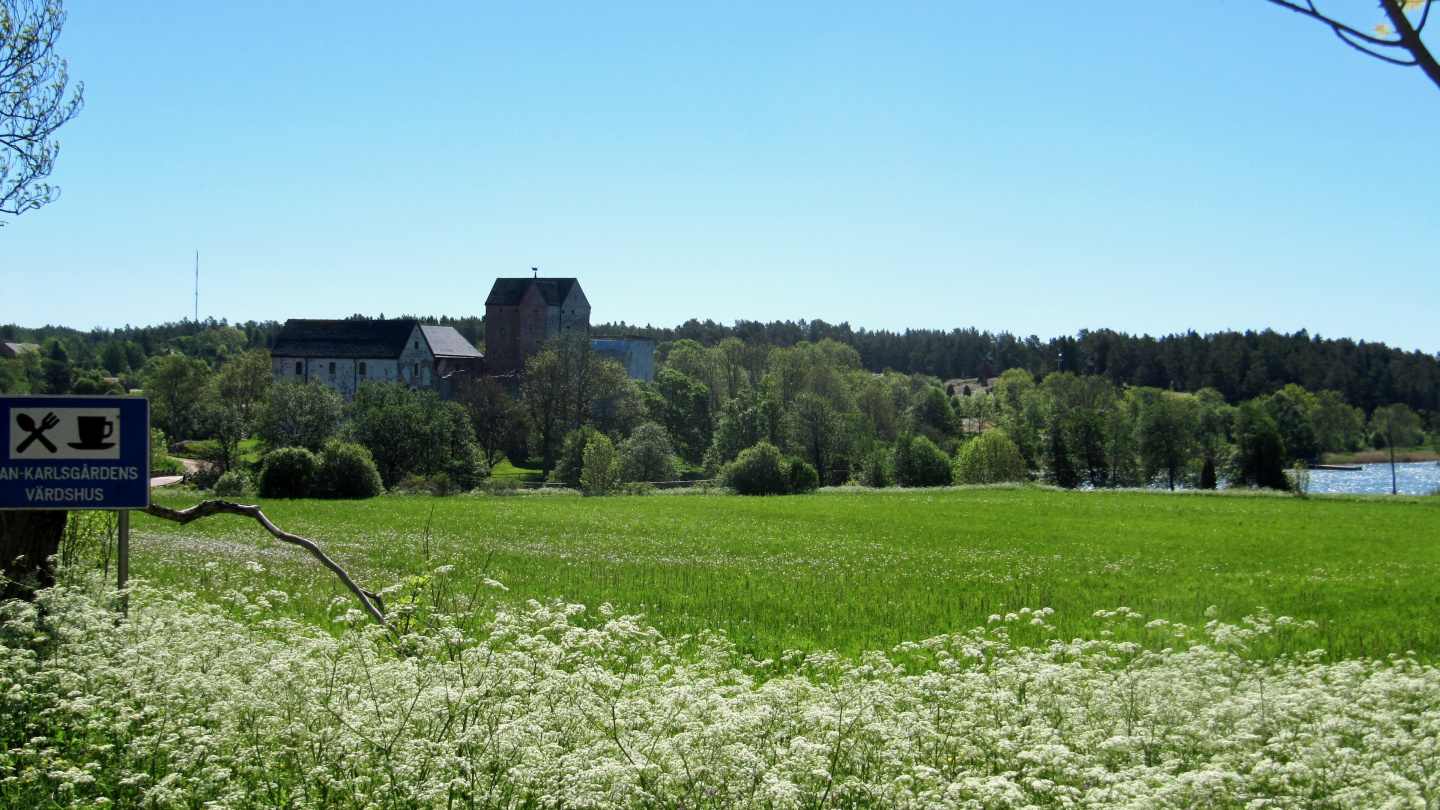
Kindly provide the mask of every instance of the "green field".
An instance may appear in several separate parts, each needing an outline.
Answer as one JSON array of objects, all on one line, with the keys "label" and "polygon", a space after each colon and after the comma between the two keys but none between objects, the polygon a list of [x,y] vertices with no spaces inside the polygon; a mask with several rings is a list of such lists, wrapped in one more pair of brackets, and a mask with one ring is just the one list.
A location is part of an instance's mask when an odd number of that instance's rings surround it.
[{"label": "green field", "polygon": [[[509,586],[508,599],[564,600],[640,614],[670,635],[722,628],[750,655],[775,658],[787,649],[836,649],[847,655],[983,625],[989,615],[1050,606],[1062,637],[1094,637],[1108,625],[1093,612],[1125,606],[1145,616],[1202,627],[1209,606],[1221,621],[1237,622],[1258,608],[1319,623],[1319,628],[1283,635],[1260,654],[1321,648],[1338,657],[1379,656],[1413,650],[1434,661],[1440,644],[1440,498],[1311,498],[1124,492],[1071,492],[1034,489],[839,491],[783,498],[694,495],[594,498],[551,496],[384,497],[366,501],[264,501],[261,506],[278,526],[318,541],[372,590],[447,563],[460,590],[468,592],[487,574]],[[141,515],[135,521],[133,576],[192,589],[211,599],[243,587],[286,591],[292,609],[317,622],[351,604],[329,574],[302,552],[273,540],[251,521],[223,515],[181,527]],[[1161,646],[1169,636],[1134,623],[1124,634]],[[166,495],[159,502],[179,507],[196,499]]]}]

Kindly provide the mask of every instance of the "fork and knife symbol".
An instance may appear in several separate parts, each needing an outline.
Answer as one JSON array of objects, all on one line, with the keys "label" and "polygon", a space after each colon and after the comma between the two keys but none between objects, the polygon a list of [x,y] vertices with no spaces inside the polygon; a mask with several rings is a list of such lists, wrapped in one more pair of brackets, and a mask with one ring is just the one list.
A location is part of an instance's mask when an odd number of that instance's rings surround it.
[{"label": "fork and knife symbol", "polygon": [[61,420],[52,413],[47,413],[38,426],[28,414],[21,413],[16,415],[16,424],[23,430],[30,434],[16,449],[17,454],[23,452],[32,444],[38,440],[51,453],[58,453],[58,448],[49,440],[43,434],[58,425]]}]

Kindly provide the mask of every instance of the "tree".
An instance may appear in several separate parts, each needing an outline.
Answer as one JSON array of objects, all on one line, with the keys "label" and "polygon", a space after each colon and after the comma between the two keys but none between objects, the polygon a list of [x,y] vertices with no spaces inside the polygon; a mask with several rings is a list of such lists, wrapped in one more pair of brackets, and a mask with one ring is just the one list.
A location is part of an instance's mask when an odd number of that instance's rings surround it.
[{"label": "tree", "polygon": [[826,485],[841,485],[848,478],[852,445],[852,429],[847,415],[839,412],[824,398],[808,392],[801,392],[795,399],[785,418],[786,432],[791,449],[815,469],[821,482]]},{"label": "tree", "polygon": [[209,376],[209,369],[203,361],[172,353],[159,358],[147,371],[145,382],[145,393],[150,397],[152,420],[159,423],[172,439],[179,440],[190,438]]},{"label": "tree", "polygon": [[474,432],[465,410],[458,403],[441,400],[434,391],[413,391],[401,383],[386,384],[368,381],[361,384],[349,408],[351,417],[346,427],[351,439],[369,449],[385,487],[392,487],[406,475],[445,476],[451,484],[468,491],[489,473],[474,443]]},{"label": "tree", "polygon": [[1058,486],[1068,489],[1074,489],[1079,485],[1080,480],[1075,468],[1074,461],[1066,441],[1067,427],[1066,421],[1056,417],[1052,422],[1048,430],[1049,446],[1049,477]]},{"label": "tree", "polygon": [[945,486],[951,482],[951,464],[949,458],[926,437],[902,433],[896,440],[891,452],[891,466],[896,482],[903,487]]},{"label": "tree", "polygon": [[562,438],[569,431],[569,418],[572,414],[570,381],[564,364],[557,351],[547,348],[530,357],[526,362],[521,384],[522,400],[531,436],[533,437],[532,452],[538,450],[542,461],[542,473],[547,477],[553,468]]},{"label": "tree", "polygon": [[44,206],[58,197],[59,189],[42,182],[51,174],[60,145],[52,139],[58,129],[76,116],[83,105],[83,82],[76,85],[74,93],[67,96],[68,75],[66,62],[53,50],[67,15],[60,0],[7,0],[0,4],[0,212],[15,215]]},{"label": "tree", "polygon": [[1264,398],[1263,403],[1267,410],[1275,420],[1285,447],[1287,463],[1311,462],[1317,460],[1322,450],[1312,418],[1312,414],[1315,408],[1314,397],[1298,385],[1290,384],[1269,397]]},{"label": "tree", "polygon": [[981,485],[1028,480],[1027,467],[1018,448],[1003,430],[995,429],[986,432],[965,444],[955,458],[952,471],[954,483],[962,485]]},{"label": "tree", "polygon": [[519,405],[494,377],[465,378],[456,387],[453,399],[464,408],[472,423],[478,445],[485,457],[486,463],[492,467],[496,464],[508,439],[524,428],[524,417]]},{"label": "tree", "polygon": [[738,457],[723,468],[719,476],[721,484],[739,494],[759,496],[788,494],[790,487],[789,465],[777,447],[767,442],[762,442],[741,452]]},{"label": "tree", "polygon": [[1141,462],[1146,480],[1152,480],[1158,474],[1165,474],[1169,490],[1173,490],[1195,453],[1195,434],[1198,427],[1198,414],[1191,396],[1156,391],[1142,406],[1139,425],[1139,439]]},{"label": "tree", "polygon": [[338,430],[343,416],[343,402],[338,392],[318,380],[307,382],[279,382],[270,388],[257,414],[255,433],[272,448],[295,446],[304,447],[317,453]]},{"label": "tree", "polygon": [[[38,3],[8,0],[0,4],[0,212],[15,215],[42,207],[56,198],[60,191],[43,182],[52,171],[60,146],[52,139],[58,128],[73,118],[83,106],[83,82],[67,97],[68,74],[66,63],[53,50],[66,17],[61,0],[42,0]],[[4,575],[3,598],[28,597],[34,589],[54,583],[48,560],[57,553],[68,515],[66,510],[0,512],[0,566]],[[71,383],[68,363],[57,364],[48,369],[64,388],[50,393],[66,393]],[[9,388],[10,383],[0,379],[0,385]]]},{"label": "tree", "polygon": [[586,449],[590,443],[603,434],[591,427],[584,426],[568,434],[549,480],[573,487],[580,487],[584,468]]},{"label": "tree", "polygon": [[237,411],[247,433],[252,429],[272,383],[271,355],[265,348],[254,348],[223,364],[214,375],[213,388],[215,396]]},{"label": "tree", "polygon": [[640,425],[627,439],[620,443],[618,450],[620,456],[621,476],[625,481],[653,482],[675,480],[678,475],[677,460],[665,430],[658,424],[651,422]]},{"label": "tree", "polygon": [[1328,452],[1352,452],[1360,448],[1365,438],[1365,421],[1363,411],[1346,403],[1342,395],[1335,391],[1323,390],[1315,394],[1312,416],[1318,441],[1322,450]]},{"label": "tree", "polygon": [[579,483],[584,494],[592,496],[603,496],[613,492],[621,479],[620,460],[611,441],[603,435],[598,433],[585,447],[583,454],[583,467]]},{"label": "tree", "polygon": [[658,409],[660,420],[676,443],[679,454],[688,462],[694,464],[700,463],[712,440],[711,402],[709,389],[701,382],[672,369],[662,369],[656,376],[653,389],[659,398]]},{"label": "tree", "polygon": [[1395,404],[1387,407],[1377,408],[1372,415],[1370,423],[1371,431],[1383,437],[1389,451],[1392,476],[1392,494],[1398,494],[1398,486],[1395,467],[1395,446],[1411,446],[1419,443],[1423,437],[1420,417],[1404,404]]},{"label": "tree", "polygon": [[726,402],[721,411],[712,444],[704,458],[704,467],[713,473],[737,457],[742,451],[763,441],[778,445],[783,430],[784,414],[775,386],[766,380],[758,385],[746,388]]},{"label": "tree", "polygon": [[[1440,64],[1428,49],[1422,38],[1423,32],[1433,0],[1380,0],[1379,4],[1388,22],[1378,24],[1368,33],[1319,10],[1313,0],[1268,0],[1274,4],[1318,21],[1330,28],[1341,41],[1360,52],[1391,64],[1419,67],[1436,86],[1440,88]],[[1418,20],[1412,21],[1411,15],[1418,14]]]},{"label": "tree", "polygon": [[1251,400],[1241,404],[1237,411],[1234,430],[1236,443],[1236,450],[1233,462],[1235,484],[1285,490],[1289,488],[1289,483],[1285,475],[1284,454],[1284,444],[1275,421],[1259,401]]}]

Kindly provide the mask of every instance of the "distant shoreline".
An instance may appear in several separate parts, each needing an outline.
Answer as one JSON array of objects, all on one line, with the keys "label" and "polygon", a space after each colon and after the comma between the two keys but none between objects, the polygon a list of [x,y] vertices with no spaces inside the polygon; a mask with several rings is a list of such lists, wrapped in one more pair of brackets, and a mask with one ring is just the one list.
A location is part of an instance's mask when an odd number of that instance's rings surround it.
[{"label": "distant shoreline", "polygon": [[[1322,460],[1326,464],[1363,464],[1386,463],[1390,461],[1389,450],[1380,450],[1369,450],[1352,453],[1325,453]],[[1395,457],[1397,463],[1433,462],[1440,461],[1440,452],[1426,448],[1397,450]]]}]

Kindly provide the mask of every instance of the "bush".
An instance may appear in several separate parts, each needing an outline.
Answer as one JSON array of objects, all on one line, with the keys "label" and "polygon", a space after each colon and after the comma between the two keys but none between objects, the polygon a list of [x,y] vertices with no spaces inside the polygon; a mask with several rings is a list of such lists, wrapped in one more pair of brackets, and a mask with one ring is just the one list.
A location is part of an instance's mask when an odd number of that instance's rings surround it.
[{"label": "bush", "polygon": [[1003,430],[994,429],[984,433],[967,443],[956,457],[953,469],[953,479],[956,484],[969,485],[979,485],[1015,481],[1025,481],[1030,479],[1026,465],[1019,449]]},{"label": "bush", "polygon": [[788,491],[793,494],[800,494],[813,492],[819,488],[819,477],[817,471],[807,462],[799,458],[791,458],[787,477]]},{"label": "bush", "polygon": [[198,469],[185,475],[185,480],[198,489],[207,490],[213,490],[222,476],[221,469],[215,464],[202,464]]},{"label": "bush", "polygon": [[930,440],[924,437],[901,434],[897,438],[891,454],[892,469],[897,483],[903,487],[946,486],[952,481],[950,459]]},{"label": "bush", "polygon": [[580,487],[583,469],[585,464],[584,458],[587,446],[595,437],[603,435],[592,427],[584,426],[568,434],[564,442],[562,450],[550,477],[551,482],[562,483],[572,487]]},{"label": "bush", "polygon": [[244,497],[252,492],[252,483],[249,475],[239,470],[231,470],[218,478],[213,487],[215,495],[219,497]]},{"label": "bush", "polygon": [[674,451],[664,428],[654,423],[645,423],[636,428],[629,438],[621,442],[618,448],[620,459],[622,480],[628,481],[673,481],[679,476],[677,461]]},{"label": "bush", "polygon": [[383,487],[378,471],[368,450],[361,445],[331,440],[325,447],[320,459],[314,483],[314,493],[317,497],[341,499],[360,499],[373,497],[383,493]]},{"label": "bush", "polygon": [[856,475],[857,481],[867,487],[880,488],[891,486],[893,482],[889,462],[888,453],[882,449],[877,449],[861,459]]},{"label": "bush", "polygon": [[314,485],[318,464],[316,456],[304,447],[287,447],[274,450],[266,456],[260,477],[259,492],[263,498],[302,498],[310,496]]},{"label": "bush", "polygon": [[774,445],[763,442],[741,452],[734,462],[725,465],[720,474],[721,484],[743,495],[783,495],[789,491],[788,464],[780,452]]},{"label": "bush", "polygon": [[598,432],[588,440],[583,455],[583,469],[580,476],[581,488],[585,495],[600,496],[613,493],[620,480],[620,462],[613,445],[608,438]]}]

